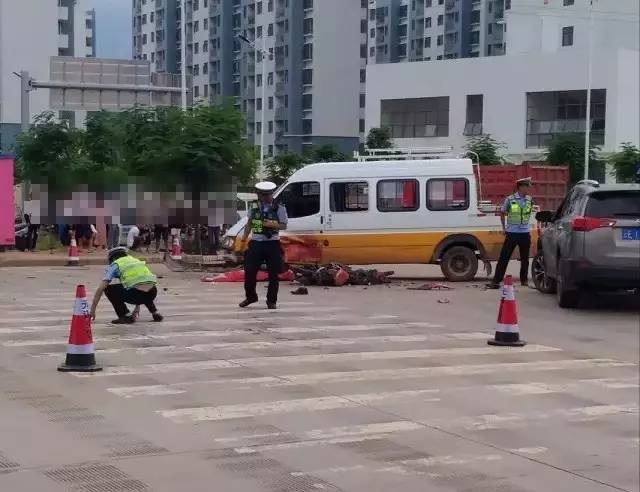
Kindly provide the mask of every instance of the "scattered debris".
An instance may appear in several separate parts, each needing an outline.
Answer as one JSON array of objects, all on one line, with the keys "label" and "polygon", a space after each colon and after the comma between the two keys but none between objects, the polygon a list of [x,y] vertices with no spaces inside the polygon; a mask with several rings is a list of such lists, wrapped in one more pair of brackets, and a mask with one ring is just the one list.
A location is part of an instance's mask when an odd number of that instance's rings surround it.
[{"label": "scattered debris", "polygon": [[291,292],[292,295],[308,295],[308,289],[305,287],[301,286]]},{"label": "scattered debris", "polygon": [[384,284],[390,282],[389,277],[395,273],[393,271],[381,272],[377,270],[354,269],[340,264],[329,264],[329,265],[313,267],[291,267],[294,273],[298,282],[305,286],[315,285],[324,286],[363,285],[373,285]]},{"label": "scattered debris", "polygon": [[444,299],[438,299],[438,301],[437,302],[441,304],[449,304],[450,302],[450,300],[446,298],[442,298]]},{"label": "scattered debris", "polygon": [[[205,276],[201,278],[201,282],[229,283],[240,282],[244,281],[244,269],[236,269],[213,276]],[[292,281],[295,279],[295,275],[293,271],[289,270],[280,274],[278,278],[282,281]],[[268,272],[264,270],[259,270],[257,276],[257,282],[263,282],[268,280]]]},{"label": "scattered debris", "polygon": [[427,291],[434,290],[453,290],[453,288],[449,286],[443,284],[435,283],[428,283],[415,287],[408,287],[407,290],[429,290]]}]

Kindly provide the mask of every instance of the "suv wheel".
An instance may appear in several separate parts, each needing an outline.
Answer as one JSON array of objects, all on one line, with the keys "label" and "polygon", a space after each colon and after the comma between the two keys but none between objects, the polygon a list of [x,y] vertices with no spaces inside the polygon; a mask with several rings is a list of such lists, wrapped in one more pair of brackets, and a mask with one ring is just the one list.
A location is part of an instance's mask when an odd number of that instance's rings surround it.
[{"label": "suv wheel", "polygon": [[539,251],[537,255],[533,258],[531,268],[531,275],[535,286],[538,291],[545,294],[551,294],[556,293],[557,287],[556,281],[548,276],[547,276],[544,263],[544,259],[542,251]]},{"label": "suv wheel", "polygon": [[561,259],[559,259],[557,267],[557,288],[556,293],[558,305],[563,308],[577,308],[579,301],[579,292],[576,288],[571,286],[571,281],[566,275],[566,269],[565,262]]},{"label": "suv wheel", "polygon": [[478,259],[474,251],[467,247],[463,246],[454,246],[446,251],[442,256],[440,266],[444,275],[449,281],[458,282],[473,280],[478,270]]}]

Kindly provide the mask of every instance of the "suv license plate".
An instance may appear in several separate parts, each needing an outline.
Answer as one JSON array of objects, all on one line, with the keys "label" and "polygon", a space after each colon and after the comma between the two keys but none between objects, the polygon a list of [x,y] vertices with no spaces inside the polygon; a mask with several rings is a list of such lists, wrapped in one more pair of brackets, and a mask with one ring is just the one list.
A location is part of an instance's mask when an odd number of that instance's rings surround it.
[{"label": "suv license plate", "polygon": [[640,228],[623,228],[622,231],[622,240],[640,240]]}]

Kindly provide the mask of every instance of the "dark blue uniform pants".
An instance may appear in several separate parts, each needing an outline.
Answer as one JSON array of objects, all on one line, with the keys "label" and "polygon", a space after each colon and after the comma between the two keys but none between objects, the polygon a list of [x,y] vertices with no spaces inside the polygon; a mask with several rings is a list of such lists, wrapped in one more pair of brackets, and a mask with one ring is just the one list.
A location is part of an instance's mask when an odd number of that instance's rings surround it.
[{"label": "dark blue uniform pants", "polygon": [[256,301],[258,297],[256,290],[257,274],[262,264],[266,263],[269,276],[269,281],[267,293],[267,302],[276,304],[279,287],[279,280],[278,276],[282,270],[282,264],[283,260],[281,246],[279,239],[270,241],[251,241],[245,254],[244,264],[245,278],[244,282],[246,298],[251,301]]}]

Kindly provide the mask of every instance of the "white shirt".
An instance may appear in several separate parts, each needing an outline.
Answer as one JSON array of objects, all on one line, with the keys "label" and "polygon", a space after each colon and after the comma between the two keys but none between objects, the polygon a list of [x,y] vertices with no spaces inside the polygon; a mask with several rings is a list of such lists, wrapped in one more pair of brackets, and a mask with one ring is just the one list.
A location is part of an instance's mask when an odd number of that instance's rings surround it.
[{"label": "white shirt", "polygon": [[127,237],[127,247],[130,248],[133,246],[135,238],[139,236],[140,235],[140,231],[138,227],[134,225],[135,226],[132,226],[128,232]]}]

